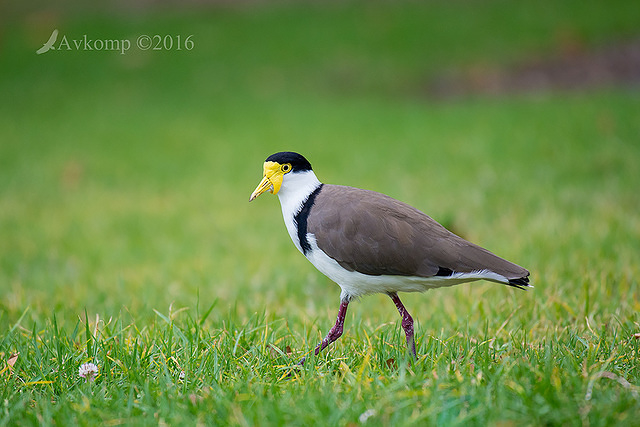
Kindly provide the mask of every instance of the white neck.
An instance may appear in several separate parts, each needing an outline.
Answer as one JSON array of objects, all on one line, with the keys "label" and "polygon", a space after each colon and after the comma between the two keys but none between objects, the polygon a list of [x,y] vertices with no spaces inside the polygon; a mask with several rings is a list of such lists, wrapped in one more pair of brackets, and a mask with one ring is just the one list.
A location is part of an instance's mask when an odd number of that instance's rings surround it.
[{"label": "white neck", "polygon": [[294,219],[295,215],[299,212],[303,204],[309,196],[321,183],[318,179],[313,171],[306,171],[304,172],[294,172],[284,175],[282,184],[278,194],[285,224],[292,240],[298,249],[302,252],[297,233],[297,228]]}]

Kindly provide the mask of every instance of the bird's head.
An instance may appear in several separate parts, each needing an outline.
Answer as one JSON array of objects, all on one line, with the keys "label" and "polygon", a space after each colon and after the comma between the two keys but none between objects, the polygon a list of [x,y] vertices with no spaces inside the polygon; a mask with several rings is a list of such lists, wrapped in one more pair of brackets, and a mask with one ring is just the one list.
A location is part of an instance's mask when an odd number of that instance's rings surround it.
[{"label": "bird's head", "polygon": [[264,192],[268,191],[275,195],[279,192],[283,182],[287,175],[301,172],[312,171],[311,164],[300,154],[292,152],[278,152],[268,157],[263,166],[263,179],[251,195],[250,201],[252,201]]}]

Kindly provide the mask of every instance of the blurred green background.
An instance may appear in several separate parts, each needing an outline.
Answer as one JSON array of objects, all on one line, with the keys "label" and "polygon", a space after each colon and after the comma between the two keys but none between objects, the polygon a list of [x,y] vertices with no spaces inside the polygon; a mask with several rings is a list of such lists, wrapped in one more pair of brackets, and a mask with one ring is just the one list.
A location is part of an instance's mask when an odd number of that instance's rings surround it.
[{"label": "blurred green background", "polygon": [[[488,315],[477,301],[503,313],[526,305],[518,314],[523,325],[552,324],[588,316],[637,316],[640,239],[640,105],[637,81],[615,78],[570,88],[550,82],[532,88],[508,83],[534,64],[565,65],[640,37],[640,9],[631,1],[588,2],[568,0],[553,2],[491,0],[486,2],[268,2],[118,3],[98,7],[80,3],[5,3],[0,46],[0,328],[8,328],[29,307],[24,325],[46,322],[55,312],[59,322],[71,328],[85,311],[108,318],[124,311],[141,322],[154,317],[153,308],[208,306],[217,300],[210,322],[232,313],[243,318],[264,310],[271,316],[330,325],[340,290],[296,252],[284,229],[277,199],[267,195],[250,204],[247,198],[261,178],[262,160],[275,151],[292,150],[305,154],[321,180],[381,191],[418,207],[459,234],[530,269],[536,290],[525,295],[482,283],[404,298],[428,331]],[[383,296],[375,296],[353,305],[352,315],[372,324],[396,320],[394,309]],[[192,39],[193,49],[141,50],[134,44],[140,35]],[[71,40],[130,40],[128,52],[75,49]],[[70,41],[72,48],[36,54],[55,28]]]},{"label": "blurred green background", "polygon": [[[640,248],[640,9],[634,1],[338,1],[318,2],[296,1],[123,1],[100,5],[84,2],[9,2],[0,8],[0,378],[0,424],[195,424],[354,425],[366,415],[374,425],[628,425],[638,416],[640,373],[639,258]],[[340,290],[297,253],[285,230],[277,198],[266,194],[250,204],[249,196],[261,178],[263,159],[281,149],[297,151],[308,157],[321,181],[380,191],[416,206],[458,234],[529,269],[535,289],[526,293],[483,281],[401,298],[415,319],[419,361],[408,363],[398,313],[385,295],[370,296],[350,305],[343,338],[287,381],[286,370],[317,343],[335,320]],[[96,362],[100,373],[94,384],[77,377],[79,365]],[[132,44],[125,53],[94,48],[116,39]],[[36,54],[57,28],[56,49]],[[156,50],[135,46],[140,36],[149,36]]]}]

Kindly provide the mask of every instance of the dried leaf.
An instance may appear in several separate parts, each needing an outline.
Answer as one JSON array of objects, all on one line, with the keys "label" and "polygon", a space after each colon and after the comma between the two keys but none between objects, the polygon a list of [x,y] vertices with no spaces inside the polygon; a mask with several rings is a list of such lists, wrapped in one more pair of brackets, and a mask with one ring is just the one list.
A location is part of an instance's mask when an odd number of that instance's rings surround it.
[{"label": "dried leaf", "polygon": [[7,361],[7,365],[12,369],[16,362],[20,353],[18,352],[12,354]]},{"label": "dried leaf", "polygon": [[267,346],[271,357],[276,357],[279,353],[278,354],[278,349],[273,345],[272,344],[268,344],[268,346]]},{"label": "dried leaf", "polygon": [[397,369],[397,365],[395,360],[394,358],[390,358],[386,360],[386,364],[389,369]]},{"label": "dried leaf", "polygon": [[[1,369],[0,370],[0,374],[4,374],[8,370],[10,375],[16,362],[18,358],[19,352],[11,354],[11,355],[7,361],[7,363],[5,367]],[[3,355],[4,357],[4,352]]]}]

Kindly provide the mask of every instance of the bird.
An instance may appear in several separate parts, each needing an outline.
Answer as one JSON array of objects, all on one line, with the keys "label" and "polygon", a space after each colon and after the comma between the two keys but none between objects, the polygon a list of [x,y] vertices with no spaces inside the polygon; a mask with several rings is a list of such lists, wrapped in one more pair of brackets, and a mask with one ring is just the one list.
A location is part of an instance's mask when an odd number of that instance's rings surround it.
[{"label": "bird", "polygon": [[44,53],[48,52],[49,50],[53,50],[56,48],[53,45],[57,39],[58,34],[58,30],[54,29],[50,37],[46,43],[39,49],[36,52],[38,55]]},{"label": "bird", "polygon": [[[398,292],[422,292],[434,288],[445,287],[478,280],[486,280],[525,290],[531,288],[528,270],[454,234],[424,213],[410,205],[378,192],[340,185],[324,184],[317,178],[309,161],[302,155],[290,150],[269,155],[263,165],[263,178],[251,195],[250,202],[267,191],[278,196],[286,228],[295,246],[318,270],[341,287],[340,302],[336,322],[314,350],[315,356],[342,336],[347,309],[350,302],[369,294],[384,293],[391,298],[401,317],[401,324],[406,336],[407,350],[417,359],[413,318],[398,296]],[[304,365],[305,357],[298,364]]]}]

